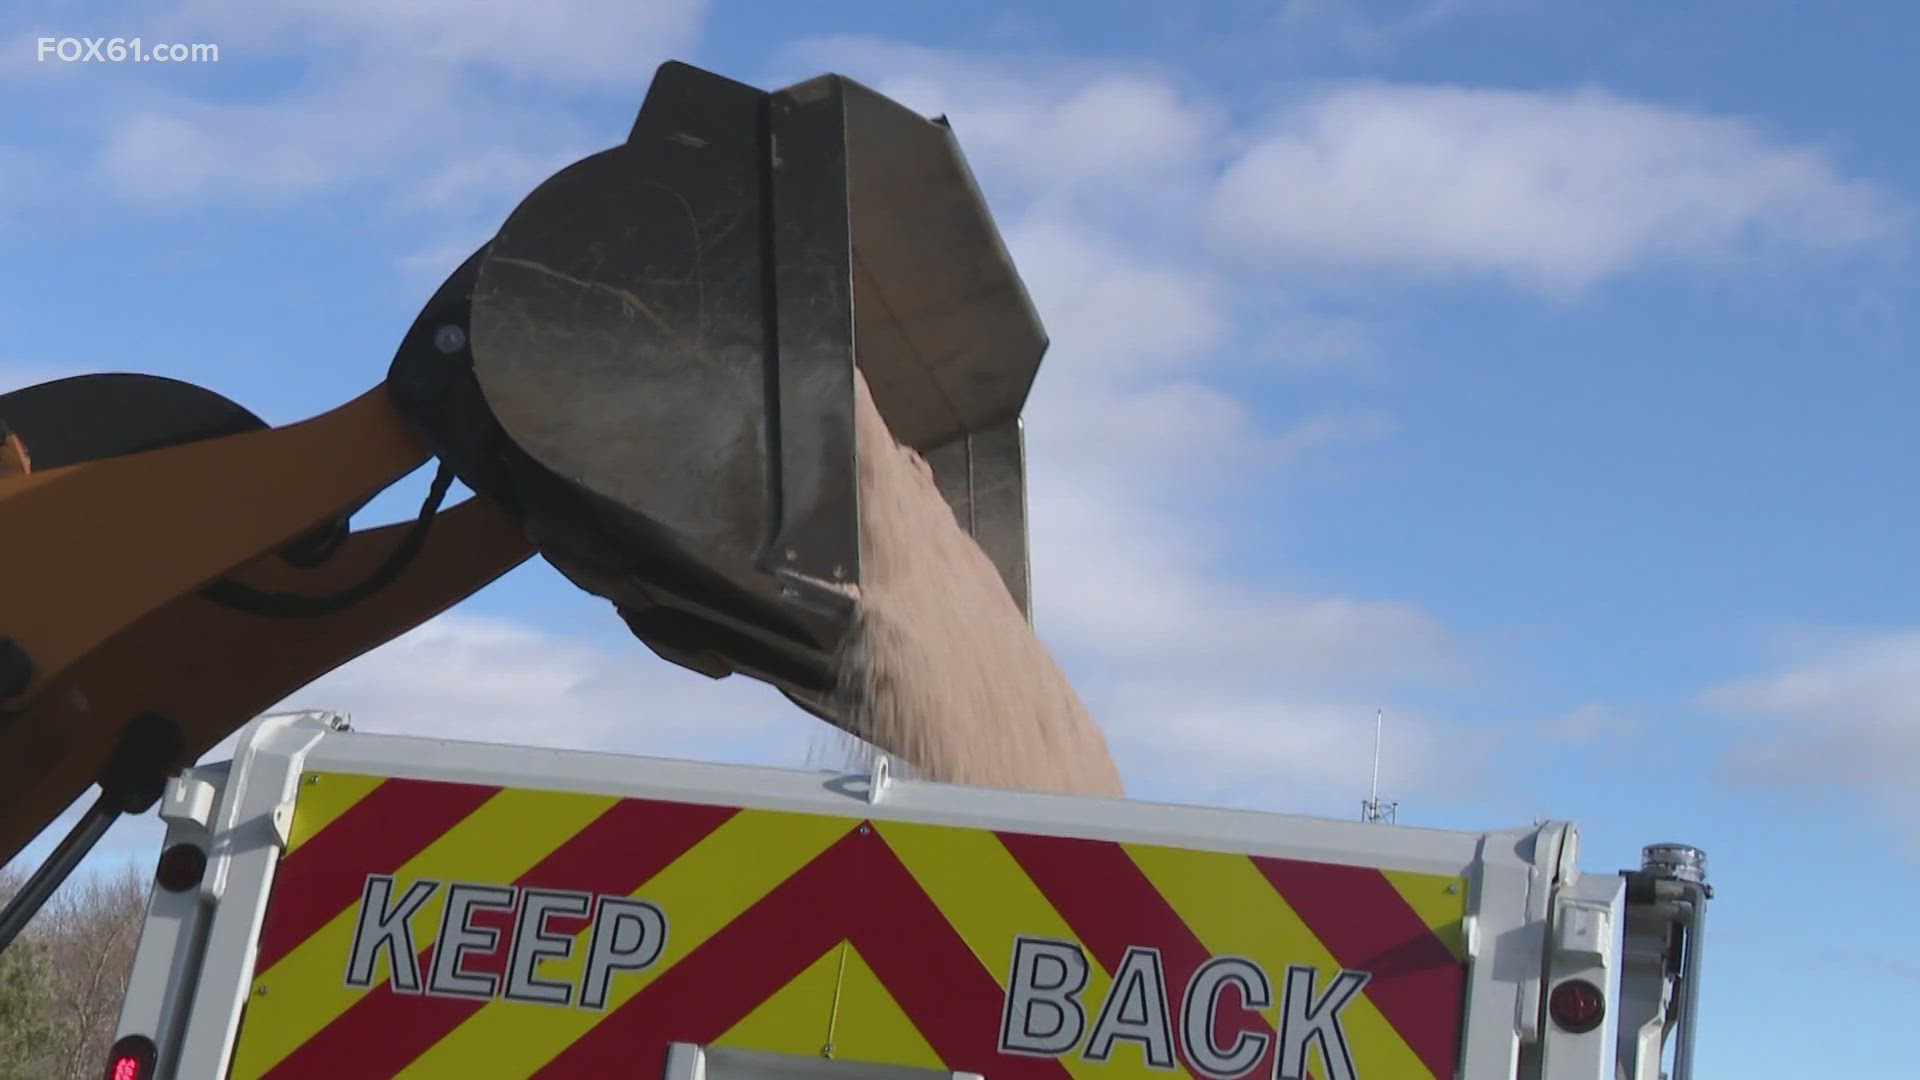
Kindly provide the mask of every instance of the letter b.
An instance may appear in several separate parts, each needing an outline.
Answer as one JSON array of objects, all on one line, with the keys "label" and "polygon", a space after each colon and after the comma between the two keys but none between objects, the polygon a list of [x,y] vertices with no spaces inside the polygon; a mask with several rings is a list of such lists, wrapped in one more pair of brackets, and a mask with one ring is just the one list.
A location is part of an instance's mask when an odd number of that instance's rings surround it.
[{"label": "letter b", "polygon": [[1077,1047],[1087,1031],[1087,1013],[1080,997],[1089,983],[1090,968],[1083,950],[1075,943],[1021,937],[1016,939],[999,1043],[1001,1052],[1029,1056],[1057,1058]]}]

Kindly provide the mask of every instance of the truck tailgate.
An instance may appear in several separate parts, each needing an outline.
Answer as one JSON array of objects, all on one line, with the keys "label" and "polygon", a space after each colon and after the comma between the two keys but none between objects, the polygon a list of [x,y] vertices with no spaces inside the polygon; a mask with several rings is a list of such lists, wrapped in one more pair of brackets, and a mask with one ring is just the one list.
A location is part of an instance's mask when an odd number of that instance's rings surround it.
[{"label": "truck tailgate", "polygon": [[1466,878],[1220,852],[858,816],[768,810],[326,771],[305,773],[272,888],[234,1058],[232,1077],[660,1077],[671,1042],[1016,1077],[1086,1080],[1149,1073],[1163,1077],[1352,1080],[1455,1077],[1460,1056],[1465,988]]}]

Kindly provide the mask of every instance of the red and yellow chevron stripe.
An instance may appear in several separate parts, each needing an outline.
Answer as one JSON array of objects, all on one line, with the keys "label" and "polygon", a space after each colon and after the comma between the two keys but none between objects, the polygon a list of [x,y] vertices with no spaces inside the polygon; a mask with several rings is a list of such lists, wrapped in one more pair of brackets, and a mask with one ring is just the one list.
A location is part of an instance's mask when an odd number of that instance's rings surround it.
[{"label": "red and yellow chevron stripe", "polygon": [[[237,1080],[331,1077],[541,1077],[660,1076],[669,1042],[1050,1080],[1105,1080],[1145,1074],[1189,1080],[1396,1080],[1455,1077],[1463,1009],[1466,884],[1462,879],[1193,850],[885,821],[329,773],[307,775],[271,898],[231,1075]],[[444,936],[451,960],[435,962]]]}]

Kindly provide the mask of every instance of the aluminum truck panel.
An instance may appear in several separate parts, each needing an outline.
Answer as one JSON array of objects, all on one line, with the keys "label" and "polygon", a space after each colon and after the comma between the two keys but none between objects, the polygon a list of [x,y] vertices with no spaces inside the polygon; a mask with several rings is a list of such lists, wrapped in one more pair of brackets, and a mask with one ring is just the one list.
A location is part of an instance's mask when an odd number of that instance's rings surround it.
[{"label": "aluminum truck panel", "polygon": [[237,1080],[323,1076],[662,1076],[670,1042],[1008,1077],[1378,1080],[1456,1076],[1466,984],[1466,877],[882,817],[760,808],[337,771],[304,773],[261,934],[231,1074]]}]

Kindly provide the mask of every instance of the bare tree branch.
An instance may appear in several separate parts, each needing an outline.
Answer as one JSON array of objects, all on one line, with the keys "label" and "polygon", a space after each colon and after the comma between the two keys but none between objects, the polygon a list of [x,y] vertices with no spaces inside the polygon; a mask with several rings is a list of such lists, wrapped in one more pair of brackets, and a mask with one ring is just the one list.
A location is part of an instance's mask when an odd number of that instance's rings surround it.
[{"label": "bare tree branch", "polygon": [[[112,1041],[145,910],[147,882],[137,866],[129,864],[117,873],[101,874],[71,883],[51,900],[8,951],[0,956],[0,1080],[92,1080],[97,1077]],[[0,903],[22,886],[22,874],[0,867]]]}]

